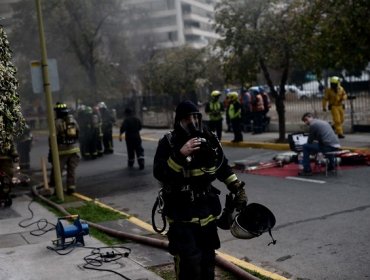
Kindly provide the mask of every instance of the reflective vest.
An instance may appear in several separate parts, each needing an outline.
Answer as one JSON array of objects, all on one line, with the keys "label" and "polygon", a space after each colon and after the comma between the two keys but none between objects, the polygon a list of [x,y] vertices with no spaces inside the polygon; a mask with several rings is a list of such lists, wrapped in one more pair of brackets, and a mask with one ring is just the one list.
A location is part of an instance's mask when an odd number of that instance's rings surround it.
[{"label": "reflective vest", "polygon": [[222,107],[220,102],[218,101],[211,101],[209,104],[209,116],[211,121],[217,121],[222,119]]},{"label": "reflective vest", "polygon": [[229,106],[228,113],[230,120],[239,119],[241,118],[241,106],[237,106],[236,103],[231,103]]}]

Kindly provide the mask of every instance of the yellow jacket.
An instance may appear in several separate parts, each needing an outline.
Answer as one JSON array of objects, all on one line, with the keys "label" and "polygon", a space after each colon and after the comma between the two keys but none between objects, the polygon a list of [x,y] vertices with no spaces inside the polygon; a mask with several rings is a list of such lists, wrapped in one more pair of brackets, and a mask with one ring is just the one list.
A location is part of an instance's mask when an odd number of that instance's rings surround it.
[{"label": "yellow jacket", "polygon": [[347,99],[347,95],[343,87],[339,86],[338,85],[338,89],[336,93],[333,89],[329,88],[326,89],[324,95],[322,102],[322,105],[323,109],[326,109],[326,106],[328,102],[329,106],[341,106],[343,101]]}]

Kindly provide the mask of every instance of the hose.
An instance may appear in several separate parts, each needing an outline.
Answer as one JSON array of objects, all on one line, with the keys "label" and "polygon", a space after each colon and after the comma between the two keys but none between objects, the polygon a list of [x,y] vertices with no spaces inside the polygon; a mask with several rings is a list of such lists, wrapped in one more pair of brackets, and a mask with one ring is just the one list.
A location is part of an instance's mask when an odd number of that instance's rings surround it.
[{"label": "hose", "polygon": [[[112,236],[123,239],[128,239],[140,243],[155,247],[162,249],[167,250],[169,242],[165,240],[138,235],[116,230],[91,222],[85,221],[90,226]],[[217,255],[216,256],[215,261],[218,266],[223,268],[227,270],[233,274],[241,280],[258,280],[260,279],[254,276],[230,262]],[[66,216],[71,214],[66,211],[64,207],[53,202],[38,193],[37,188],[42,187],[44,184],[39,184],[32,187],[32,193],[41,200],[51,206],[55,208]]]}]

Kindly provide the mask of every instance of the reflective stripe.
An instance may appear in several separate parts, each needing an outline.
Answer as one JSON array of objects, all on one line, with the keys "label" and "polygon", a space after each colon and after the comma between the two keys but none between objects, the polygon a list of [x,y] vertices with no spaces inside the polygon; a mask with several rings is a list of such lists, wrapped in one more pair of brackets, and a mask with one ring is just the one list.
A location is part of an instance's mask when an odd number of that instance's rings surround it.
[{"label": "reflective stripe", "polygon": [[71,149],[65,150],[61,150],[59,151],[59,155],[66,155],[71,154],[78,153],[80,152],[80,148],[78,147],[76,147]]},{"label": "reflective stripe", "polygon": [[[189,221],[182,221],[180,222],[187,223],[193,223],[200,224],[200,226],[204,226],[210,223],[211,222],[216,220],[216,217],[211,214],[207,217],[202,219],[198,218],[193,218]],[[175,221],[167,217],[167,219],[170,224],[174,222]]]},{"label": "reflective stripe", "polygon": [[167,162],[168,166],[176,172],[181,172],[182,168],[182,166],[178,164],[170,157]]},{"label": "reflective stripe", "polygon": [[223,182],[227,185],[232,182],[236,180],[237,180],[237,176],[234,174],[231,175]]}]

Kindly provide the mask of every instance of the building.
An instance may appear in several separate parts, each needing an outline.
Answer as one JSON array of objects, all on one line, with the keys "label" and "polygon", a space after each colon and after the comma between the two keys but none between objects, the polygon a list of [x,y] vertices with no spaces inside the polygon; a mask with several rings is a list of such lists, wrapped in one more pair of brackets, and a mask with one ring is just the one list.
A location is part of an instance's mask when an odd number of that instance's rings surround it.
[{"label": "building", "polygon": [[151,44],[158,48],[166,48],[177,47],[185,45],[195,48],[202,48],[213,42],[219,38],[215,31],[213,26],[214,22],[214,8],[216,0],[130,0],[124,3],[129,10],[131,16],[128,20],[131,27],[130,33],[139,37],[144,38]]}]

